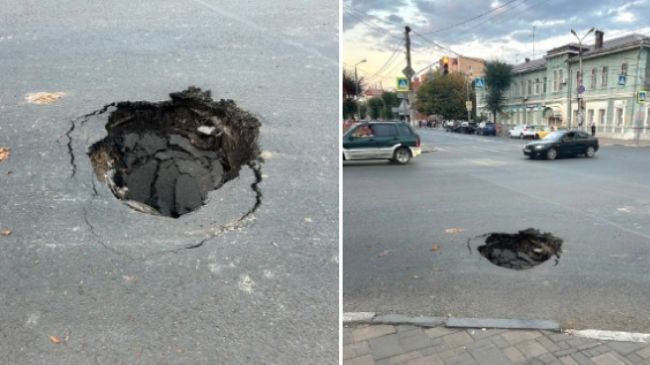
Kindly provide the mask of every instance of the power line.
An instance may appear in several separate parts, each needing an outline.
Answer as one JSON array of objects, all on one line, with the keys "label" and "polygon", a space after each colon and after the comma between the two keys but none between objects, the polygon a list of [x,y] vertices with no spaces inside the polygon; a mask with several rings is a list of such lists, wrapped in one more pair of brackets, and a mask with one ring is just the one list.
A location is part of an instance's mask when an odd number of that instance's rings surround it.
[{"label": "power line", "polygon": [[[462,21],[451,25],[450,26],[442,27],[423,34],[429,35],[441,32],[442,31],[447,31],[454,28],[471,22],[482,17],[490,14],[506,7],[510,4],[514,2],[520,0],[510,0],[502,5],[494,8],[488,11]],[[528,1],[526,0],[522,0],[523,2]]]}]

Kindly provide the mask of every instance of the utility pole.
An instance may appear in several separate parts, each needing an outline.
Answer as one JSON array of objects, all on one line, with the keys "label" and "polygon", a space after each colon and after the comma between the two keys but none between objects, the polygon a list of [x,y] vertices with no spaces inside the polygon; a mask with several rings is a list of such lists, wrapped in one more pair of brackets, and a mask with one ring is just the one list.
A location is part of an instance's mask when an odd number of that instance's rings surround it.
[{"label": "utility pole", "polygon": [[411,66],[411,52],[410,35],[411,29],[409,26],[405,26],[405,35],[406,55],[407,67],[401,72],[406,76],[408,80],[408,86],[409,90],[407,96],[409,107],[409,123],[411,123],[414,118],[413,117],[414,112],[412,106],[413,106],[414,98],[412,84],[412,79],[415,73]]},{"label": "utility pole", "polygon": [[571,33],[578,39],[579,45],[579,69],[577,95],[578,109],[578,123],[580,127],[583,127],[584,121],[584,110],[582,100],[582,94],[584,91],[583,80],[582,51],[582,41],[590,34],[596,29],[592,27],[581,39],[572,28]]},{"label": "utility pole", "polygon": [[[406,53],[407,69],[411,69],[411,62],[410,35],[411,29],[409,26],[405,26],[405,35],[406,49]],[[412,90],[411,83],[409,77],[409,90]]]}]

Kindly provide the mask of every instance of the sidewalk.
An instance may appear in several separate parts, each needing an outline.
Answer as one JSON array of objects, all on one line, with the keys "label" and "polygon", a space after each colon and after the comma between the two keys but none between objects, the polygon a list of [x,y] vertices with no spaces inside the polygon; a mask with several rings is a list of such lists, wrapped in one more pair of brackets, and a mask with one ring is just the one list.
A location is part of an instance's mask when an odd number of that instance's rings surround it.
[{"label": "sidewalk", "polygon": [[470,329],[461,329],[441,327],[425,328],[409,325],[360,325],[348,325],[344,328],[343,357],[345,365],[383,365],[388,364],[429,365],[506,365],[513,364],[542,365],[546,364],[561,365],[612,365],[635,364],[650,365],[650,343],[606,341],[577,337],[555,332],[531,330]]}]

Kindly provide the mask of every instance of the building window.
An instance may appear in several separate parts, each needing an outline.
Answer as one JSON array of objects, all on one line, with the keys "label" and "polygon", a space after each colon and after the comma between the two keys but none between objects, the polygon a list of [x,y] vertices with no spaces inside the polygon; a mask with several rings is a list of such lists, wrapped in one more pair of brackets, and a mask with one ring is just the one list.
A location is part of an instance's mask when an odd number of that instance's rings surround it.
[{"label": "building window", "polygon": [[554,70],[553,73],[553,83],[552,88],[553,92],[556,92],[558,89],[558,77],[557,70]]},{"label": "building window", "polygon": [[623,109],[621,108],[616,108],[615,111],[615,125],[617,126],[621,126],[623,123]]},{"label": "building window", "polygon": [[604,109],[599,109],[598,114],[598,120],[600,125],[605,125],[605,118],[606,110]]},{"label": "building window", "polygon": [[522,92],[522,96],[526,97],[524,96],[526,96],[525,90],[526,92],[525,88],[525,85],[523,79],[520,83],[521,90]]},{"label": "building window", "polygon": [[621,75],[627,75],[628,68],[628,64],[626,63],[622,63],[621,68]]},{"label": "building window", "polygon": [[593,109],[589,109],[587,115],[587,121],[589,125],[593,124],[594,122],[594,111]]},{"label": "building window", "polygon": [[539,86],[540,82],[538,77],[535,81],[535,94],[539,94],[540,92],[540,84]]},{"label": "building window", "polygon": [[543,93],[545,94],[547,90],[547,77],[544,77],[543,80]]},{"label": "building window", "polygon": [[607,79],[608,67],[606,66],[602,68],[601,86],[604,88],[608,87],[607,86]]},{"label": "building window", "polygon": [[595,89],[597,86],[597,69],[595,68],[593,68],[591,72],[591,78],[590,89]]},{"label": "building window", "polygon": [[558,88],[561,92],[563,85],[563,71],[561,68],[558,72],[559,84],[559,88]]},{"label": "building window", "polygon": [[531,81],[529,78],[528,83],[527,95],[532,95],[532,79]]}]

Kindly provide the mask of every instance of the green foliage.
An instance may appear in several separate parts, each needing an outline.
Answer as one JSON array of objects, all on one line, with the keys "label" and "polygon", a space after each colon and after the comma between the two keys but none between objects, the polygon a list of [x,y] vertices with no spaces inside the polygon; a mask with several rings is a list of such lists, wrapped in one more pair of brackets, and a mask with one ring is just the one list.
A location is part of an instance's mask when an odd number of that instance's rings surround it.
[{"label": "green foliage", "polygon": [[392,113],[392,107],[399,107],[401,100],[397,96],[396,92],[384,92],[381,97],[385,104],[385,108],[383,112],[382,117],[387,120],[396,119],[398,118],[398,113]]},{"label": "green foliage", "polygon": [[343,114],[343,118],[346,119],[350,117],[356,113],[355,98],[363,94],[364,87],[363,86],[363,78],[358,78],[355,87],[354,73],[351,73],[343,69],[342,91],[343,97],[342,104]]},{"label": "green foliage", "polygon": [[497,114],[503,110],[503,105],[505,98],[505,93],[510,86],[513,78],[512,65],[498,61],[490,61],[486,63],[485,69],[486,97],[486,108],[492,113],[495,123]]},{"label": "green foliage", "polygon": [[384,107],[384,103],[381,97],[374,97],[370,99],[369,99],[367,103],[368,110],[368,114],[371,119],[379,119],[379,118],[383,113],[382,114]]},{"label": "green foliage", "polygon": [[467,119],[467,111],[465,103],[468,99],[468,91],[469,93],[469,100],[475,100],[474,93],[465,76],[461,73],[452,73],[445,75],[438,74],[434,78],[423,83],[419,88],[416,96],[415,107],[417,111],[429,115],[435,114],[441,115],[446,119]]}]

